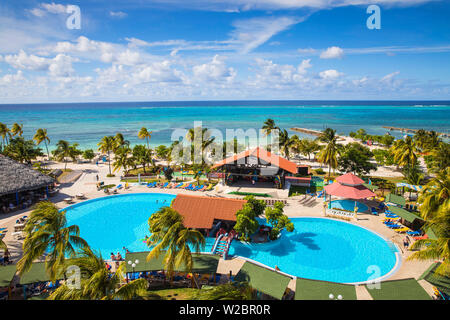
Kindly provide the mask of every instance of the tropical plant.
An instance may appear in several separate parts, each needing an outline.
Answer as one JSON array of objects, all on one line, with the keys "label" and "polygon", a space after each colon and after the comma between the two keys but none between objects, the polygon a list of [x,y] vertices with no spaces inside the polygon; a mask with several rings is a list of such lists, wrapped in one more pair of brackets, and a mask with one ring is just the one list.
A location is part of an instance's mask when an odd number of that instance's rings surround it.
[{"label": "tropical plant", "polygon": [[234,283],[230,283],[222,284],[215,286],[211,288],[205,289],[200,290],[194,297],[194,299],[199,300],[251,300],[253,296],[252,293],[252,289],[247,282],[236,282]]},{"label": "tropical plant", "polygon": [[275,121],[272,119],[269,118],[265,120],[263,124],[262,129],[266,136],[270,135],[274,130],[280,130],[280,128],[276,126],[275,125]]},{"label": "tropical plant", "polygon": [[285,228],[288,232],[292,232],[294,229],[294,225],[290,220],[283,212],[284,204],[281,202],[276,202],[273,207],[267,207],[265,210],[265,214],[266,220],[272,227],[271,231],[269,236],[271,240],[277,239],[281,231]]},{"label": "tropical plant", "polygon": [[336,130],[330,128],[326,128],[321,134],[318,139],[322,142],[326,144],[324,148],[319,152],[318,158],[319,162],[323,164],[327,164],[329,168],[329,172],[328,175],[331,176],[331,168],[335,169],[338,165],[338,161],[337,158],[339,153],[341,149],[341,145],[337,143],[338,137],[336,134]]},{"label": "tropical plant", "polygon": [[183,224],[183,217],[175,209],[168,207],[163,207],[152,215],[148,221],[151,235],[147,243],[152,249],[147,257],[147,261],[158,257],[164,253],[164,267],[168,274],[171,281],[174,270],[182,268],[187,272],[192,272],[193,266],[193,260],[191,248],[196,252],[200,252],[205,245],[205,240],[200,231],[186,228]]},{"label": "tropical plant", "polygon": [[22,137],[16,137],[18,138],[13,138],[9,140],[9,144],[3,149],[3,154],[19,162],[24,163],[28,163],[30,164],[32,160],[38,157],[43,155],[40,148],[37,148],[32,140],[26,140]]},{"label": "tropical plant", "polygon": [[397,140],[392,147],[392,152],[394,157],[394,161],[398,166],[402,167],[406,170],[410,170],[411,166],[415,164],[418,158],[417,154],[418,150],[415,141],[409,136],[408,136],[401,140]]},{"label": "tropical plant", "polygon": [[1,146],[2,146],[1,150],[3,151],[4,147],[8,144],[9,139],[11,136],[10,130],[7,126],[6,124],[0,122],[0,135],[2,138],[2,142]]},{"label": "tropical plant", "polygon": [[150,150],[149,144],[149,140],[151,137],[152,131],[148,131],[147,128],[143,127],[139,130],[138,137],[140,139],[146,139],[147,145],[147,149]]},{"label": "tropical plant", "polygon": [[33,141],[34,139],[37,145],[38,145],[43,142],[44,142],[46,148],[48,159],[50,159],[50,156],[47,143],[50,143],[50,138],[48,137],[47,130],[41,128],[37,130],[35,136],[34,134]]},{"label": "tropical plant", "polygon": [[[206,163],[204,158],[206,149],[213,145],[215,138],[211,136],[211,131],[207,128],[196,127],[198,128],[190,128],[187,133],[186,138],[188,141],[192,142],[191,147],[191,160],[196,163],[203,165]],[[200,145],[201,154],[197,153],[197,149]],[[201,157],[201,160],[199,161],[198,157]]]},{"label": "tropical plant", "polygon": [[77,257],[65,263],[63,270],[66,271],[69,267],[74,265],[79,267],[81,276],[79,288],[65,284],[56,289],[48,298],[48,300],[128,300],[140,297],[146,295],[147,279],[138,279],[123,285],[120,284],[124,282],[124,276],[126,264],[122,263],[112,275],[106,267],[106,264],[101,255],[96,254],[88,247],[84,247],[77,255]]},{"label": "tropical plant", "polygon": [[83,158],[87,160],[92,160],[95,156],[95,154],[93,150],[92,149],[88,149],[83,152]]},{"label": "tropical plant", "polygon": [[14,136],[18,135],[20,138],[23,134],[23,124],[14,123],[12,127],[11,128],[11,132],[12,136]]},{"label": "tropical plant", "polygon": [[450,167],[450,143],[440,142],[435,148],[431,150],[431,161],[430,166],[431,164],[431,172],[436,173],[447,168],[448,167]]},{"label": "tropical plant", "polygon": [[125,146],[129,146],[130,144],[130,143],[127,139],[126,141],[122,133],[118,132],[114,137],[114,152],[116,152],[116,150]]},{"label": "tropical plant", "polygon": [[111,159],[110,154],[115,148],[115,140],[113,136],[104,136],[98,144],[98,150],[103,153],[107,153],[108,157],[109,173],[109,175],[112,175],[111,170]]},{"label": "tropical plant", "polygon": [[426,230],[433,230],[437,237],[437,239],[424,239],[415,241],[411,248],[414,249],[418,249],[421,251],[414,252],[407,260],[431,260],[442,259],[442,262],[435,271],[438,274],[446,276],[450,276],[450,203],[448,199],[438,206],[433,215],[429,216],[423,228]]},{"label": "tropical plant", "polygon": [[237,232],[241,234],[241,238],[245,241],[251,241],[250,236],[255,232],[256,232],[259,226],[259,223],[256,218],[263,214],[266,207],[266,203],[262,200],[258,200],[253,196],[249,195],[244,198],[248,202],[243,205],[242,209],[236,212],[236,223],[234,228]]},{"label": "tropical plant", "polygon": [[56,145],[56,149],[52,152],[54,156],[55,156],[57,161],[64,161],[65,165],[64,170],[66,170],[67,166],[67,158],[71,158],[74,162],[76,160],[77,156],[81,154],[82,153],[81,151],[77,149],[78,145],[77,143],[70,145],[68,141],[63,140],[59,140],[57,144]]},{"label": "tropical plant", "polygon": [[127,174],[128,170],[127,169],[133,166],[134,162],[131,156],[131,149],[126,145],[125,145],[115,150],[116,151],[113,166],[113,172],[115,172],[121,169],[122,167],[124,170],[124,174]]},{"label": "tropical plant", "polygon": [[161,159],[166,160],[169,152],[171,150],[164,145],[159,145],[155,150],[157,156]]},{"label": "tropical plant", "polygon": [[146,148],[144,145],[136,145],[133,147],[132,154],[135,162],[142,165],[142,167],[144,171],[145,174],[146,172],[146,166],[147,164],[151,164],[152,162],[151,150]]},{"label": "tropical plant", "polygon": [[320,150],[320,146],[315,140],[304,138],[305,139],[300,139],[298,142],[297,148],[299,153],[308,157],[308,161],[309,160],[311,159],[311,155]]},{"label": "tropical plant", "polygon": [[428,182],[421,191],[418,200],[420,204],[420,212],[422,217],[426,220],[430,220],[437,216],[438,212],[442,207],[447,208],[450,206],[450,166],[444,170],[440,171],[437,175]]},{"label": "tropical plant", "polygon": [[54,282],[61,267],[63,267],[66,257],[74,257],[78,248],[87,247],[86,241],[79,236],[79,227],[75,225],[67,226],[66,219],[66,212],[58,209],[55,204],[48,201],[38,202],[35,208],[31,213],[24,229],[26,236],[23,245],[23,255],[16,265],[20,275],[22,275],[30,269],[34,261],[46,254],[45,266],[51,280]]},{"label": "tropical plant", "polygon": [[280,131],[279,136],[279,145],[281,150],[285,157],[289,160],[289,152],[292,147],[295,146],[296,141],[298,140],[298,136],[290,137],[286,129],[284,129]]},{"label": "tropical plant", "polygon": [[373,170],[377,170],[377,166],[370,161],[373,154],[370,149],[360,144],[361,143],[350,143],[344,146],[340,156],[338,160],[339,170],[345,172],[352,172],[357,175],[368,174]]}]

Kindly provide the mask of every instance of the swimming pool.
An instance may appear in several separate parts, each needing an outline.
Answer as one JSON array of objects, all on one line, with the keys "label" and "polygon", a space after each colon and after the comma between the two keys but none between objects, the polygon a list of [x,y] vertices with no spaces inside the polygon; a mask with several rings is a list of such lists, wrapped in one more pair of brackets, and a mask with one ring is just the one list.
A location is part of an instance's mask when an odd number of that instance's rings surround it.
[{"label": "swimming pool", "polygon": [[[349,211],[354,211],[355,204],[355,200],[341,199],[339,200],[335,200],[331,201],[331,208],[339,209],[343,209]],[[356,201],[357,206],[358,208],[358,212],[365,212],[369,210],[368,206],[360,202]]]},{"label": "swimming pool", "polygon": [[[250,259],[273,268],[277,266],[284,272],[298,277],[346,283],[365,282],[371,277],[376,278],[384,276],[390,272],[396,264],[395,246],[371,231],[352,224],[325,218],[290,218],[295,227],[294,233],[283,232],[280,239],[269,243],[257,244],[247,244],[237,241],[233,241],[229,254]],[[138,194],[116,195],[86,201],[66,208],[68,225],[75,224],[80,227],[80,234],[92,248],[101,252],[104,258],[109,258],[110,253],[122,252],[124,246],[133,252],[149,250],[143,239],[148,233],[148,218],[161,207],[170,204],[176,195],[148,193]],[[210,252],[215,238],[206,238],[205,252]],[[376,266],[379,274],[366,273],[369,266]]]}]

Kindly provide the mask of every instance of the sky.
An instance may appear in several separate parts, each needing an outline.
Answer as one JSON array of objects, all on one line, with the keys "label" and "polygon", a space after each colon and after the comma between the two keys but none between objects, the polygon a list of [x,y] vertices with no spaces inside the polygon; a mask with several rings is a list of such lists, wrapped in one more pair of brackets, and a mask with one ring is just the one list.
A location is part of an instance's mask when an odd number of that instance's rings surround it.
[{"label": "sky", "polygon": [[[29,0],[0,1],[0,103],[33,103],[123,101],[228,100],[450,100],[450,0],[151,0],[112,0],[44,2]],[[374,11],[366,12],[371,5],[378,6],[380,19],[369,20]],[[379,28],[368,28],[367,20],[379,23]]]}]

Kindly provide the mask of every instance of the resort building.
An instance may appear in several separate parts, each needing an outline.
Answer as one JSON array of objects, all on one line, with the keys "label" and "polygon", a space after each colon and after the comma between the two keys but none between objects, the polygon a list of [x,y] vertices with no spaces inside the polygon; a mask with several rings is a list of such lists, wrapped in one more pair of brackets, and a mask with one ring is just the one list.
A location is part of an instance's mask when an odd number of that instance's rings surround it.
[{"label": "resort building", "polygon": [[236,212],[242,209],[243,205],[247,202],[246,200],[201,196],[188,195],[179,193],[173,201],[171,207],[184,217],[183,225],[188,228],[193,228],[203,232],[206,235],[213,235],[220,227],[230,232],[236,221]]},{"label": "resort building", "polygon": [[272,153],[262,148],[258,147],[251,150],[247,150],[223,160],[215,164],[212,168],[224,173],[225,184],[230,185],[236,182],[248,182],[254,185],[264,182],[270,184],[278,188],[284,188],[287,177],[292,177],[295,175],[303,175],[309,173],[309,167],[305,166],[300,166],[295,163]]},{"label": "resort building", "polygon": [[47,199],[53,191],[52,189],[56,181],[51,177],[31,168],[30,166],[19,163],[7,157],[0,155],[0,212],[6,213],[14,210],[26,208],[37,201]]}]

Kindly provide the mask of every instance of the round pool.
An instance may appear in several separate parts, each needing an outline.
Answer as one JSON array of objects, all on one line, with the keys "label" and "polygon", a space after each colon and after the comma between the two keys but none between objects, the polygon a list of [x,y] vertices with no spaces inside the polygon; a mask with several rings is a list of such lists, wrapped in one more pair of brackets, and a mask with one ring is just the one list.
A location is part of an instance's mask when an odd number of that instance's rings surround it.
[{"label": "round pool", "polygon": [[[331,201],[331,208],[339,209],[343,209],[349,211],[354,211],[355,205],[355,200],[341,199],[339,200],[335,200]],[[357,209],[358,207],[358,212],[365,212],[369,210],[368,206],[363,203],[356,201]]]},{"label": "round pool", "polygon": [[[295,227],[294,233],[283,232],[280,239],[274,242],[258,244],[246,244],[236,240],[232,244],[229,254],[250,259],[273,268],[277,265],[283,272],[299,277],[345,283],[365,282],[371,279],[383,277],[392,271],[397,262],[396,247],[375,233],[350,223],[324,218],[290,218]],[[149,235],[148,218],[161,207],[169,205],[176,195],[151,193],[116,195],[85,201],[66,208],[68,225],[74,224],[80,226],[80,234],[89,244],[94,249],[101,252],[104,258],[108,258],[111,252],[124,254],[123,246],[133,252],[150,250],[144,242],[144,236]],[[210,252],[215,238],[206,238],[205,252]]]},{"label": "round pool", "polygon": [[70,225],[74,224],[79,226],[80,230],[80,234],[88,243],[90,247],[101,252],[103,257],[108,259],[112,251],[115,255],[118,251],[124,256],[123,246],[132,251],[144,251],[149,249],[143,241],[146,235],[149,235],[148,218],[162,206],[169,206],[175,195],[150,193],[137,194],[115,195],[89,200],[75,204],[66,208],[67,224]]}]

